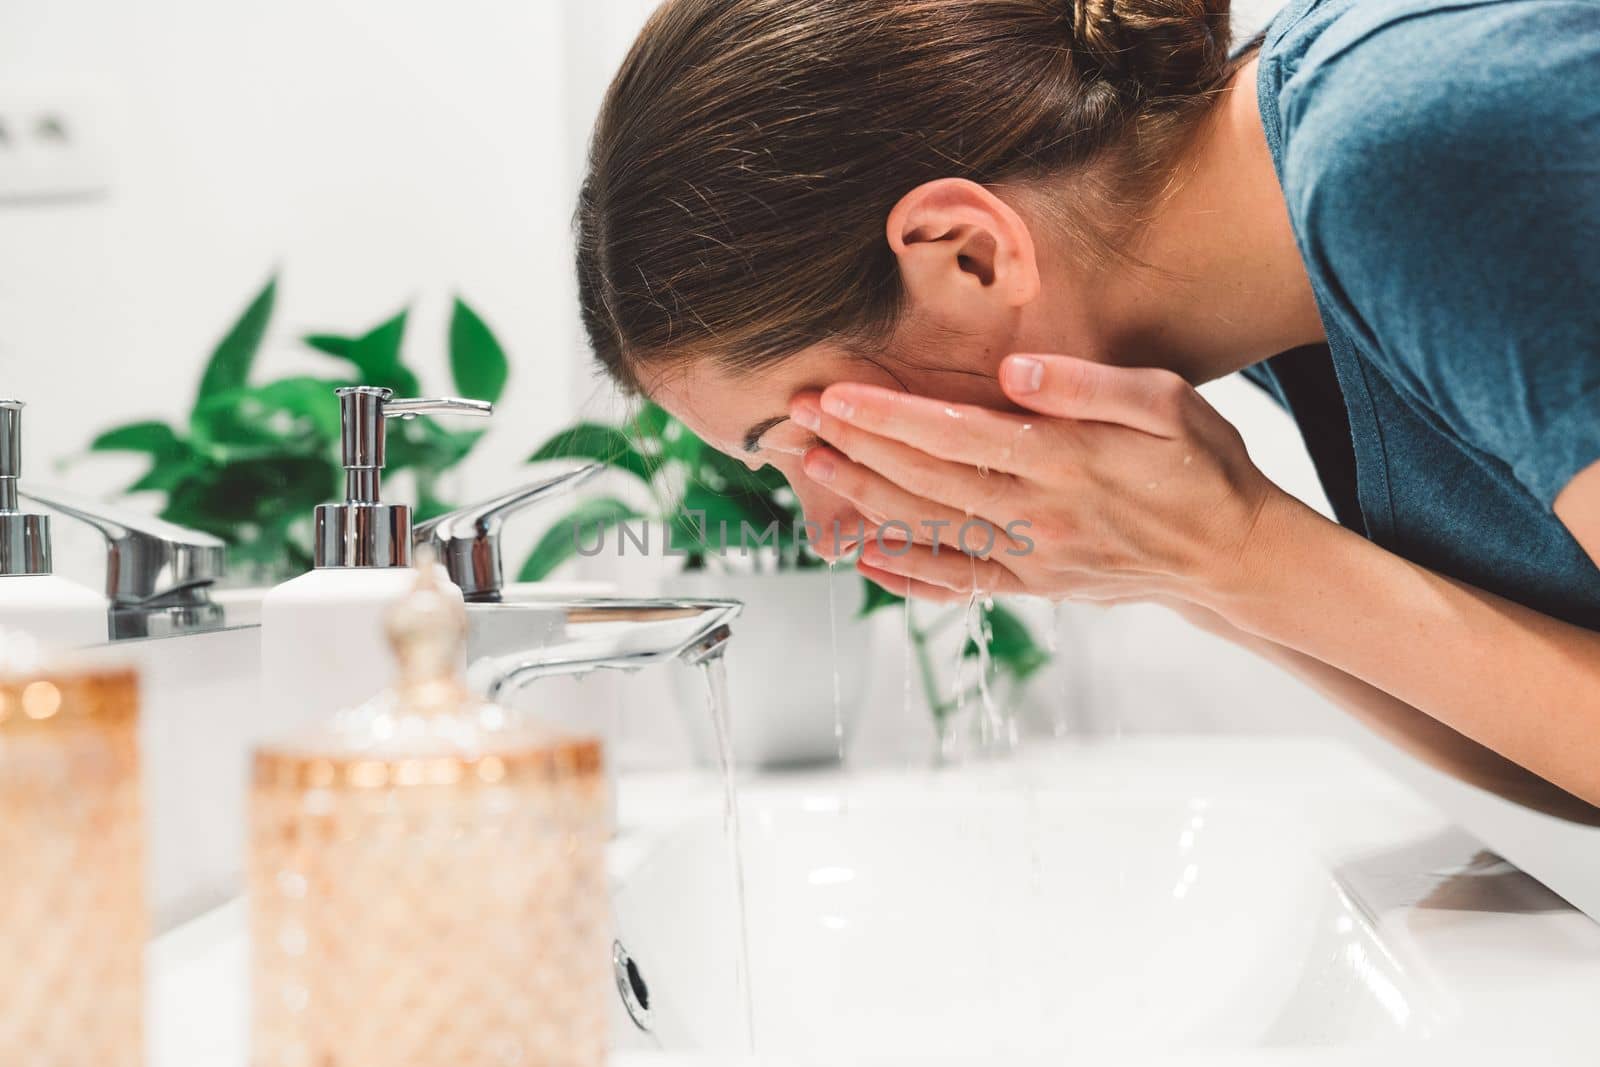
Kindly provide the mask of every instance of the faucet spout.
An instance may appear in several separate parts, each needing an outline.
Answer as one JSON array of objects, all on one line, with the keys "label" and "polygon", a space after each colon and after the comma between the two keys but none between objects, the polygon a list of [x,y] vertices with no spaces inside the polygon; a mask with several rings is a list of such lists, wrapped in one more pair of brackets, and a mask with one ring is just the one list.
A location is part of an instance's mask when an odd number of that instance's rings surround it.
[{"label": "faucet spout", "polygon": [[681,654],[679,658],[686,664],[692,666],[700,666],[724,657],[732,637],[731,628],[725,624],[718,627]]},{"label": "faucet spout", "polygon": [[582,674],[601,669],[634,670],[675,660],[696,666],[723,656],[732,637],[731,621],[743,610],[742,602],[731,600],[636,600],[605,598],[583,598],[571,600],[532,600],[509,604],[471,604],[468,609],[473,632],[469,640],[469,682],[492,699],[504,698],[530,682],[545,677]]}]

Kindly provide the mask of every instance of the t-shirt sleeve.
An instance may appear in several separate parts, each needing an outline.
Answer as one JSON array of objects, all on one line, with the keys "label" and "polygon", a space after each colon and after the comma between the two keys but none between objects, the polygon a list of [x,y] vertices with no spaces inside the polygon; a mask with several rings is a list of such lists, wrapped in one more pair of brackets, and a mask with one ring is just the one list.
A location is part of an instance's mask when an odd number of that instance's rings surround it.
[{"label": "t-shirt sleeve", "polygon": [[1503,0],[1407,12],[1319,42],[1284,88],[1284,184],[1309,268],[1358,344],[1423,409],[1469,445],[1507,464],[1519,481],[1548,506],[1579,472],[1600,459],[1600,5],[1586,0]]}]

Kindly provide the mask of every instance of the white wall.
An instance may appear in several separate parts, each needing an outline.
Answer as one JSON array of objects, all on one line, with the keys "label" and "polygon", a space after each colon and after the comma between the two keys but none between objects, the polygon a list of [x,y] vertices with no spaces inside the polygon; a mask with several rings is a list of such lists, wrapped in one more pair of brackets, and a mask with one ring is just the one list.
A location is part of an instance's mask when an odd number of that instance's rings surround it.
[{"label": "white wall", "polygon": [[[487,492],[520,477],[516,467],[539,439],[565,419],[586,358],[578,346],[569,267],[571,114],[566,106],[562,5],[553,1],[459,0],[447,5],[409,0],[277,0],[269,4],[191,0],[21,0],[0,6],[0,114],[10,99],[76,99],[110,167],[109,193],[99,200],[38,206],[0,204],[0,392],[30,401],[25,421],[29,470],[40,479],[65,480],[48,469],[114,420],[183,415],[208,347],[273,269],[284,275],[276,329],[259,367],[264,376],[314,365],[294,340],[307,329],[363,330],[409,302],[417,306],[408,348],[431,390],[450,388],[442,345],[450,297],[459,290],[489,318],[512,354],[514,374],[493,429],[463,477],[463,491]],[[71,476],[90,491],[115,489],[138,463],[99,460]]]}]

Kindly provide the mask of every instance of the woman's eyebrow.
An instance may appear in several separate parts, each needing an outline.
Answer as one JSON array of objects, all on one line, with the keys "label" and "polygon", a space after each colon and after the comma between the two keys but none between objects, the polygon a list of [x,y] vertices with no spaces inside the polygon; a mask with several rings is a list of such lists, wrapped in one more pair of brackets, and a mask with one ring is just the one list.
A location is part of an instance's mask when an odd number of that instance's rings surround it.
[{"label": "woman's eyebrow", "polygon": [[757,453],[760,449],[760,439],[774,427],[789,420],[789,415],[780,415],[762,421],[750,427],[746,432],[743,439],[743,449],[748,454]]}]

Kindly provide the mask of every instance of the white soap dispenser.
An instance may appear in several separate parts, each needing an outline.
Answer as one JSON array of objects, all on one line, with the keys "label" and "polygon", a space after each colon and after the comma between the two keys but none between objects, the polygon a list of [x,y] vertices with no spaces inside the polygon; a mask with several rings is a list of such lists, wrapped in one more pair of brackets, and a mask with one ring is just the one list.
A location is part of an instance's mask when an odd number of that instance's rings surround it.
[{"label": "white soap dispenser", "polygon": [[50,517],[20,511],[18,484],[21,469],[20,420],[23,402],[0,398],[0,626],[21,631],[47,647],[70,648],[107,641],[109,601],[95,591],[52,573]]},{"label": "white soap dispenser", "polygon": [[[385,684],[392,668],[381,621],[387,608],[412,588],[412,515],[409,505],[382,503],[379,484],[385,461],[386,419],[438,414],[489,416],[493,406],[486,402],[451,398],[433,400],[395,399],[387,388],[357,387],[336,390],[341,404],[343,464],[346,477],[346,500],[315,508],[315,570],[271,589],[263,600],[261,612],[262,704],[277,726],[311,723],[366,699]],[[441,566],[438,575],[441,587],[458,599],[461,595]]]}]

